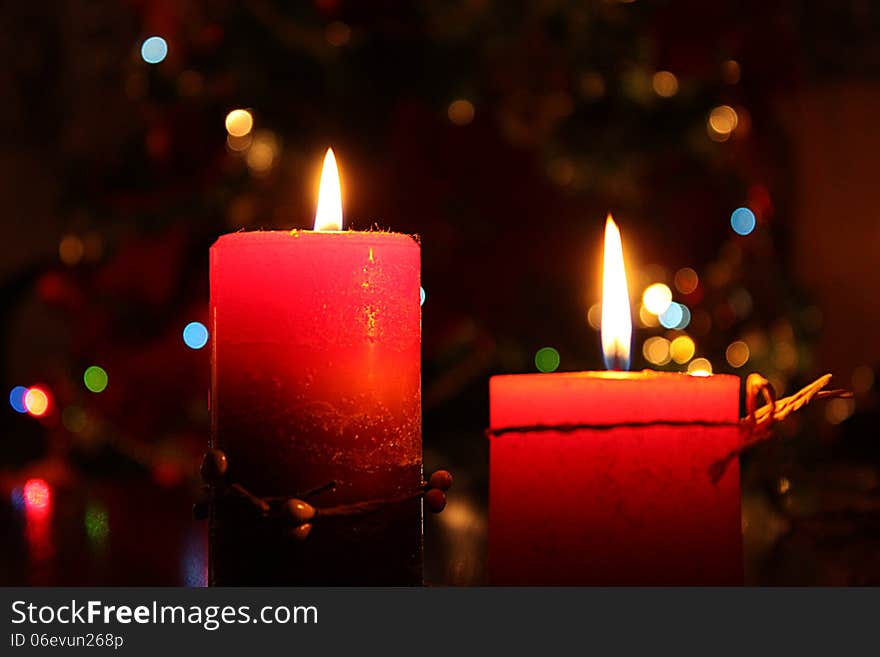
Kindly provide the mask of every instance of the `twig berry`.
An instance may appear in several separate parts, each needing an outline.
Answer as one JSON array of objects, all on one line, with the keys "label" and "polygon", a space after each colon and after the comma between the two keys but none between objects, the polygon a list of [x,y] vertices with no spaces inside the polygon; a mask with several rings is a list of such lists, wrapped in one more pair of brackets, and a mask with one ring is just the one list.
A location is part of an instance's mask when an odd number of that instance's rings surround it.
[{"label": "twig berry", "polygon": [[316,514],[315,507],[300,499],[292,498],[287,503],[287,510],[298,526],[308,522],[313,519]]},{"label": "twig berry", "polygon": [[200,470],[201,477],[206,484],[213,485],[219,484],[226,473],[228,466],[227,458],[224,452],[218,449],[209,449],[204,455],[201,465]]},{"label": "twig berry", "polygon": [[301,541],[306,539],[310,533],[312,528],[312,523],[305,523],[296,527],[290,531],[290,535],[297,540]]},{"label": "twig berry", "polygon": [[436,513],[442,512],[446,505],[446,496],[444,492],[438,488],[431,488],[424,495],[425,504],[429,511]]},{"label": "twig berry", "polygon": [[429,488],[435,488],[444,491],[450,489],[453,483],[453,478],[450,472],[446,470],[438,470],[431,475],[428,484]]}]

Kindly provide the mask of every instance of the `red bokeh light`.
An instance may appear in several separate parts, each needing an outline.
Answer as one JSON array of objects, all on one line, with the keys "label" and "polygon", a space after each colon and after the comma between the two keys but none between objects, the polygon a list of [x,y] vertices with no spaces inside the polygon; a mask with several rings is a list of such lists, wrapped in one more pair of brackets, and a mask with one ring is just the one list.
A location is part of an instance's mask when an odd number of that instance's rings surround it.
[{"label": "red bokeh light", "polygon": [[42,509],[47,509],[51,503],[51,489],[48,483],[44,479],[38,478],[28,479],[23,488],[23,497],[27,510]]}]

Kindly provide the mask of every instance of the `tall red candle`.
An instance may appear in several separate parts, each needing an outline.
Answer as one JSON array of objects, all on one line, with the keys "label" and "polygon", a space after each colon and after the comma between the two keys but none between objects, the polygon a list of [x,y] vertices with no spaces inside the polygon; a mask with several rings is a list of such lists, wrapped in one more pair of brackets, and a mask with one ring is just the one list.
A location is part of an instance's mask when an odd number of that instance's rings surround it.
[{"label": "tall red candle", "polygon": [[[323,183],[318,216],[331,207],[331,218],[322,225],[336,230],[251,232],[223,235],[210,250],[211,316],[213,331],[212,386],[212,442],[229,456],[228,477],[259,496],[295,496],[335,480],[336,486],[311,500],[318,508],[374,500],[393,500],[417,490],[422,478],[420,384],[420,247],[410,236],[395,233],[342,231],[339,197],[327,199]],[[211,579],[216,584],[404,585],[421,583],[421,505],[417,498],[359,518],[323,518],[304,541],[289,540],[275,527],[243,509],[220,504],[212,524]]]},{"label": "tall red candle", "polygon": [[[735,462],[716,484],[710,479],[709,466],[738,445],[739,378],[728,375],[700,377],[677,373],[582,372],[495,376],[490,381],[490,436],[489,570],[491,583],[517,585],[718,585],[743,583],[739,473]],[[628,359],[631,325],[619,233],[609,220],[603,299],[603,342],[609,362],[617,364]]]}]

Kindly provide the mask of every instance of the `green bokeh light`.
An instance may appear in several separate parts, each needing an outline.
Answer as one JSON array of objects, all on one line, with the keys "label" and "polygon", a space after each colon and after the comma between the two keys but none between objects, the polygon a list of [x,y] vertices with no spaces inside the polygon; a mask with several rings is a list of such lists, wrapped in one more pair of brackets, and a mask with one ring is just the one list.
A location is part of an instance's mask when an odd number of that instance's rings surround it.
[{"label": "green bokeh light", "polygon": [[535,359],[535,364],[538,370],[542,372],[553,372],[559,367],[560,361],[560,356],[557,350],[551,347],[543,347],[536,352]]},{"label": "green bokeh light", "polygon": [[99,393],[105,390],[108,384],[108,376],[106,371],[99,366],[94,365],[87,368],[84,373],[83,378],[86,388],[92,392]]},{"label": "green bokeh light", "polygon": [[97,504],[89,504],[86,508],[84,521],[86,532],[90,542],[98,546],[104,544],[109,533],[109,523],[108,514],[105,508]]}]

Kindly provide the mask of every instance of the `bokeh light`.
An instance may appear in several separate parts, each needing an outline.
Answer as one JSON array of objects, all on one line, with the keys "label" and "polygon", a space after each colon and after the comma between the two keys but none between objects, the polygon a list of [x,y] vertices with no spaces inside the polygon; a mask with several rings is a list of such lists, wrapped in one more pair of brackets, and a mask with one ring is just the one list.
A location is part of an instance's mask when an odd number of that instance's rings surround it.
[{"label": "bokeh light", "polygon": [[601,303],[598,302],[591,305],[587,313],[587,320],[592,329],[601,330]]},{"label": "bokeh light", "polygon": [[730,220],[731,226],[736,233],[743,236],[750,234],[754,229],[756,225],[756,217],[752,211],[744,207],[740,207],[733,211]]},{"label": "bokeh light", "polygon": [[426,298],[426,294],[424,288],[420,286],[420,305],[423,306]]},{"label": "bokeh light", "polygon": [[248,110],[242,109],[234,109],[228,113],[225,119],[225,126],[228,133],[231,137],[240,138],[244,137],[250,133],[253,127],[253,116]]},{"label": "bokeh light", "polygon": [[87,536],[90,542],[96,547],[101,547],[106,541],[109,531],[109,519],[107,511],[103,506],[95,503],[91,503],[86,506],[84,518],[84,524]]},{"label": "bokeh light", "polygon": [[659,317],[660,324],[665,328],[670,329],[683,329],[687,327],[690,322],[690,312],[688,308],[682,304],[672,302],[669,306]]},{"label": "bokeh light", "polygon": [[656,315],[660,315],[666,311],[670,307],[672,300],[672,293],[669,287],[662,283],[654,283],[646,288],[643,293],[642,302],[648,311]]},{"label": "bokeh light", "polygon": [[23,402],[27,412],[34,417],[40,417],[46,415],[50,408],[50,398],[48,393],[40,387],[35,386],[28,389],[25,394]]},{"label": "bokeh light", "polygon": [[9,401],[12,408],[19,413],[27,413],[27,409],[24,402],[25,396],[27,393],[27,388],[23,386],[16,386],[9,392]]},{"label": "bokeh light", "polygon": [[750,351],[746,342],[737,340],[726,347],[725,357],[729,365],[734,368],[742,367],[750,359]]},{"label": "bokeh light", "polygon": [[341,47],[345,45],[350,41],[351,35],[351,30],[350,26],[343,22],[339,21],[333,21],[325,28],[325,38],[328,43],[335,47]]},{"label": "bokeh light", "polygon": [[451,102],[447,109],[447,114],[450,121],[457,126],[464,126],[470,124],[473,120],[475,116],[475,109],[473,104],[469,101],[465,99],[459,99]]},{"label": "bokeh light", "polygon": [[722,70],[722,77],[727,84],[735,84],[739,82],[741,74],[741,69],[739,63],[733,59],[727,59],[722,65],[721,72]]},{"label": "bokeh light", "polygon": [[685,295],[693,293],[697,288],[699,284],[699,277],[696,271],[689,267],[685,267],[678,270],[674,276],[674,285],[679,292]]},{"label": "bokeh light", "polygon": [[51,503],[51,489],[48,483],[42,478],[31,478],[26,481],[23,488],[23,496],[25,505],[28,510],[41,509],[45,509],[49,507]]},{"label": "bokeh light", "polygon": [[860,365],[854,369],[851,378],[851,387],[854,393],[861,395],[870,391],[874,384],[875,380],[874,370],[870,366],[864,365]]},{"label": "bokeh light", "polygon": [[786,371],[794,370],[797,366],[799,359],[798,351],[794,344],[789,341],[781,341],[774,344],[773,357],[773,363],[779,370]]},{"label": "bokeh light", "polygon": [[825,407],[825,418],[832,424],[840,424],[851,416],[855,409],[855,403],[853,399],[843,398],[836,398],[828,401]]},{"label": "bokeh light", "polygon": [[249,133],[241,137],[237,137],[228,134],[226,140],[227,148],[231,151],[238,153],[241,153],[248,150],[253,142],[253,136]]},{"label": "bokeh light", "polygon": [[668,98],[673,96],[678,92],[679,86],[677,77],[669,71],[659,71],[654,74],[652,81],[654,91],[659,97]]},{"label": "bokeh light", "polygon": [[696,358],[690,362],[687,369],[687,373],[693,376],[699,376],[703,377],[711,375],[713,371],[711,363],[705,358]]},{"label": "bokeh light", "polygon": [[78,406],[72,405],[64,408],[62,412],[62,424],[67,430],[73,433],[81,433],[88,425],[88,415],[85,410]]},{"label": "bokeh light", "polygon": [[64,265],[73,266],[79,263],[82,259],[85,253],[85,246],[82,240],[77,235],[67,235],[59,242],[59,256]]},{"label": "bokeh light", "polygon": [[146,39],[141,46],[141,56],[146,63],[155,64],[162,62],[166,57],[168,53],[168,46],[166,41],[161,37],[157,36],[153,36]]},{"label": "bokeh light", "polygon": [[276,136],[271,131],[261,130],[254,134],[253,142],[247,151],[246,162],[252,173],[258,176],[265,174],[270,171],[276,162],[280,153],[280,145]]},{"label": "bokeh light", "polygon": [[738,122],[738,116],[735,110],[731,107],[727,105],[721,105],[713,109],[710,113],[707,124],[707,131],[710,137],[716,141],[726,141],[732,132],[736,129]]},{"label": "bokeh light", "polygon": [[664,365],[670,362],[670,342],[665,338],[658,336],[654,336],[647,339],[643,344],[642,351],[643,355],[648,362],[654,365]]},{"label": "bokeh light", "polygon": [[639,305],[638,315],[641,326],[647,328],[660,326],[657,316],[649,311],[643,303]]},{"label": "bokeh light", "polygon": [[190,349],[201,349],[206,345],[209,337],[209,333],[205,325],[200,322],[194,321],[186,325],[183,330],[183,341]]},{"label": "bokeh light", "polygon": [[560,356],[557,350],[551,347],[543,347],[536,352],[535,359],[536,368],[541,372],[553,372],[559,367],[560,361]]},{"label": "bokeh light", "polygon": [[670,347],[670,355],[673,361],[679,364],[687,363],[694,355],[696,346],[692,338],[686,335],[681,335],[672,340]]},{"label": "bokeh light", "polygon": [[95,393],[99,393],[104,391],[108,384],[108,376],[106,371],[98,365],[92,365],[87,368],[83,374],[83,378],[85,386],[88,390]]}]

